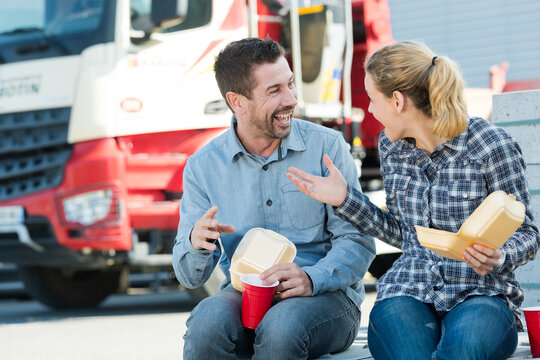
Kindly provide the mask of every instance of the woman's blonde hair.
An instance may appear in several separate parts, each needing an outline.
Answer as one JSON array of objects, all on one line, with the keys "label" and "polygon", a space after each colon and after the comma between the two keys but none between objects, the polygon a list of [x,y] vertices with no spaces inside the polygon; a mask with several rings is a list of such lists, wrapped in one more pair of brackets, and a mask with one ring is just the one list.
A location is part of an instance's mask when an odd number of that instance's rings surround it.
[{"label": "woman's blonde hair", "polygon": [[364,64],[365,70],[373,78],[376,88],[387,97],[391,97],[394,91],[400,91],[409,97],[417,108],[434,120],[433,130],[435,134],[449,140],[460,134],[466,129],[468,116],[464,96],[464,81],[458,65],[446,56],[437,56],[424,44],[412,41],[405,41],[386,45],[375,52]]}]

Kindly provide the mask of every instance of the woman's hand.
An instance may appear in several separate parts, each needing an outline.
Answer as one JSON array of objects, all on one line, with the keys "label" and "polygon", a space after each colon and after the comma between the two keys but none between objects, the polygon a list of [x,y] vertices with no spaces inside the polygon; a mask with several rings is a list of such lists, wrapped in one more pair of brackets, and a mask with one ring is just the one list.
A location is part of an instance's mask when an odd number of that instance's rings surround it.
[{"label": "woman's hand", "polygon": [[322,177],[309,174],[293,167],[289,167],[288,169],[292,174],[288,173],[286,175],[295,185],[302,192],[314,199],[336,207],[342,204],[347,194],[347,183],[338,169],[334,165],[326,153],[323,157],[323,162],[329,170],[330,174],[328,177]]},{"label": "woman's hand", "polygon": [[499,257],[500,259],[501,254],[500,250],[496,250],[482,246],[478,244],[476,244],[471,247],[469,247],[464,251],[463,255],[463,259],[477,274],[481,275],[485,275],[491,271],[492,271],[494,267],[498,265]]}]

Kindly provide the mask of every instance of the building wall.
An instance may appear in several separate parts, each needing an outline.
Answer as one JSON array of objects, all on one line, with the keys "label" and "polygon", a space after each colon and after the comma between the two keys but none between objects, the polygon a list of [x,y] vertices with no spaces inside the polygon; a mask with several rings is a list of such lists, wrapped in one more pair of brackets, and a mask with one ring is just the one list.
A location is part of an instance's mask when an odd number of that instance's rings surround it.
[{"label": "building wall", "polygon": [[446,55],[458,62],[469,87],[489,87],[489,70],[492,65],[505,61],[511,63],[506,80],[540,79],[540,0],[429,0],[389,0],[393,36],[397,40],[422,40],[438,54]]},{"label": "building wall", "polygon": [[[527,175],[528,189],[531,196],[531,205],[536,227],[539,227],[540,221],[540,144],[537,138],[540,131],[540,90],[512,92],[494,95],[493,104],[493,122],[497,125],[502,127],[511,134],[521,147],[524,159],[527,165]],[[531,306],[540,306],[540,251],[535,259],[517,269],[516,275],[524,290],[525,294],[524,307]]]}]

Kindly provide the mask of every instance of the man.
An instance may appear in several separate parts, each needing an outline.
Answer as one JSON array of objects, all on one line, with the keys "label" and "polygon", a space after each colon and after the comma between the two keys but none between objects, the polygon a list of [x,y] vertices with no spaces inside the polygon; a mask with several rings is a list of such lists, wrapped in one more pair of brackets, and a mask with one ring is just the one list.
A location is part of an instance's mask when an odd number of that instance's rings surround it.
[{"label": "man", "polygon": [[[178,279],[186,287],[199,287],[206,281],[218,262],[230,281],[228,270],[233,253],[245,233],[253,227],[267,228],[282,234],[296,245],[297,253],[294,263],[271,266],[260,276],[267,283],[280,282],[277,288],[276,302],[267,313],[255,331],[243,328],[241,322],[241,294],[228,283],[219,293],[204,300],[195,308],[187,322],[188,329],[185,335],[184,359],[234,359],[237,354],[251,354],[256,359],[301,359],[344,350],[350,346],[357,333],[360,320],[360,305],[365,295],[361,280],[375,254],[374,239],[358,233],[352,226],[335,215],[332,207],[318,202],[300,193],[286,175],[289,166],[302,168],[313,174],[326,176],[328,171],[321,160],[324,153],[330,155],[349,183],[360,189],[354,162],[342,137],[337,131],[291,117],[297,101],[293,75],[284,56],[284,49],[276,42],[251,38],[231,43],[216,57],[215,74],[220,90],[234,114],[230,129],[189,158],[184,173],[184,195],[181,203],[179,228],[175,246],[173,262]],[[224,255],[217,241],[221,237]]]}]

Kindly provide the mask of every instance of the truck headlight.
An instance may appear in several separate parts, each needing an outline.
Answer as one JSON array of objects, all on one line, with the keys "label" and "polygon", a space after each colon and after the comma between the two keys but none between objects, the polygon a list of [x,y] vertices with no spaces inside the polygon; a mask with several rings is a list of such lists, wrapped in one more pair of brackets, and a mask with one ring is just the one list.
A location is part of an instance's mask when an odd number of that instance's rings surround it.
[{"label": "truck headlight", "polygon": [[[78,194],[73,196],[66,197],[61,200],[64,217],[66,221],[73,223],[78,223],[87,226],[105,219],[114,212],[117,216],[116,206],[114,206],[114,193],[113,189],[102,189]],[[118,218],[115,215],[115,220]]]}]

